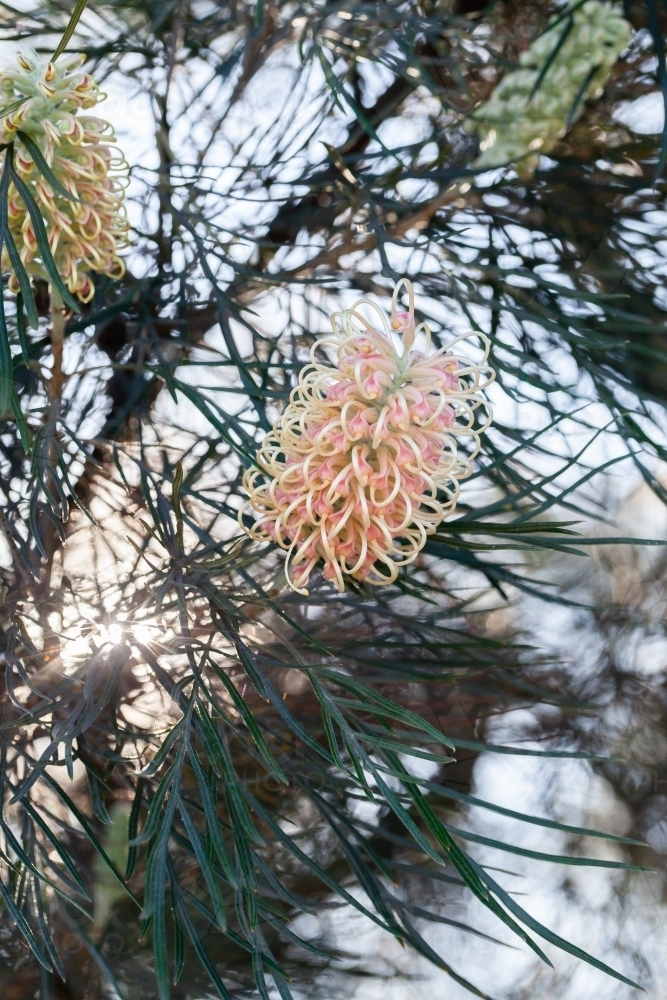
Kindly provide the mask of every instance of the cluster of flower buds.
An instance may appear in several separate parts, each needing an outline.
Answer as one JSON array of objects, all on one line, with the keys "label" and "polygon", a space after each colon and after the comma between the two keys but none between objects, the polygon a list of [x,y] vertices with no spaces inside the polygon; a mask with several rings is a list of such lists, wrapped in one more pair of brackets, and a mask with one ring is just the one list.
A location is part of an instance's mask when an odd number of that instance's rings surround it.
[{"label": "cluster of flower buds", "polygon": [[[317,341],[286,409],[263,442],[257,456],[257,467],[245,473],[244,486],[250,498],[238,516],[241,526],[256,540],[272,540],[288,552],[286,574],[291,587],[303,594],[313,568],[322,564],[324,576],[343,592],[346,577],[376,585],[392,583],[401,567],[413,561],[442,520],[455,510],[460,480],[468,476],[483,433],[492,419],[483,392],[495,375],[486,363],[489,345],[485,336],[478,364],[458,352],[463,336],[430,354],[431,333],[425,322],[415,327],[413,290],[403,278],[393,294],[391,324],[373,301],[361,298],[352,308],[332,316],[333,335]],[[316,360],[322,350],[336,352],[336,367]],[[408,312],[397,309],[398,295],[405,284],[409,300]],[[372,324],[360,310],[365,304],[379,315],[381,324]],[[244,516],[250,507],[256,519],[250,529],[245,526]],[[461,454],[457,445],[457,437],[467,437],[470,446]]]},{"label": "cluster of flower buds", "polygon": [[[124,265],[117,252],[127,245],[128,224],[123,207],[128,165],[109,145],[115,142],[112,125],[102,119],[78,112],[92,108],[104,98],[91,76],[80,69],[85,57],[77,55],[54,63],[39,58],[33,51],[22,51],[15,66],[0,73],[0,144],[12,144],[20,132],[37,145],[56,179],[69,197],[48,182],[23,142],[15,143],[15,167],[19,177],[25,182],[39,207],[57,269],[69,291],[84,302],[91,300],[95,289],[88,272],[99,272],[116,279],[124,274]],[[8,218],[12,234],[28,273],[47,279],[32,220],[14,184],[9,185]],[[19,285],[14,273],[8,286],[17,293]],[[12,271],[5,249],[2,260],[3,269]]]},{"label": "cluster of flower buds", "polygon": [[617,6],[597,0],[588,0],[567,12],[561,13],[550,28],[540,35],[520,57],[520,69],[506,74],[485,104],[475,110],[468,122],[468,129],[482,133],[481,154],[474,165],[485,168],[514,163],[521,176],[530,176],[539,162],[539,154],[551,152],[582,111],[586,100],[599,97],[612,67],[628,43],[632,28]]}]

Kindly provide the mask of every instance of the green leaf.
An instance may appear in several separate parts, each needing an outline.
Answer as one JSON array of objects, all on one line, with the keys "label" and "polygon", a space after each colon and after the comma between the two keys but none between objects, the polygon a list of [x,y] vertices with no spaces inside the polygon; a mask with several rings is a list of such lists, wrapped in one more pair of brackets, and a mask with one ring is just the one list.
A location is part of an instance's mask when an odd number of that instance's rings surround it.
[{"label": "green leaf", "polygon": [[11,179],[26,207],[31,219],[42,262],[53,286],[59,293],[64,303],[76,313],[80,312],[79,304],[66,287],[58,271],[49,245],[46,231],[40,210],[29,189],[14,169],[10,165],[10,173]]},{"label": "green leaf", "polygon": [[106,865],[110,872],[127,895],[138,905],[138,900],[126,883],[108,856],[86,817],[60,785],[46,772],[42,774],[42,778],[69,809],[83,830],[87,838]]},{"label": "green leaf", "polygon": [[168,758],[177,740],[182,737],[186,729],[186,720],[184,716],[169,732],[163,739],[158,751],[147,766],[141,772],[142,777],[148,777],[156,774]]},{"label": "green leaf", "polygon": [[235,887],[237,883],[236,874],[228,851],[225,844],[220,822],[217,814],[215,801],[202,766],[194,749],[189,747],[189,756],[198,784],[207,825],[207,831],[212,843],[216,855],[229,884]]},{"label": "green leaf", "polygon": [[176,903],[176,914],[186,931],[196,953],[199,959],[219,994],[222,1000],[232,1000],[230,995],[209,956],[198,934],[194,924],[188,912],[174,875],[172,881]]},{"label": "green leaf", "polygon": [[636,989],[646,992],[641,986],[616,971],[593,957],[582,949],[551,931],[530,915],[519,905],[511,895],[501,888],[499,884],[483,869],[476,862],[472,861],[473,866],[477,869],[482,879],[494,893],[512,913],[538,935],[561,949],[616,979]]},{"label": "green leaf", "polygon": [[98,966],[103,975],[111,987],[119,997],[122,996],[121,989],[113,972],[109,964],[99,950],[78,923],[65,913],[63,915],[66,923],[74,932],[81,941],[93,960]]},{"label": "green leaf", "polygon": [[333,759],[321,745],[314,740],[305,728],[298,721],[261,668],[256,658],[240,637],[235,642],[236,648],[245,671],[259,694],[270,701],[290,728],[305,744],[333,764]]},{"label": "green leaf", "polygon": [[29,358],[29,353],[23,328],[23,304],[25,304],[29,325],[36,330],[39,325],[39,320],[31,282],[17,248],[9,225],[8,212],[9,185],[13,167],[13,144],[5,149],[4,163],[0,183],[0,245],[5,244],[11,265],[19,283],[21,291],[17,299],[17,325],[24,361],[27,365]]},{"label": "green leaf", "polygon": [[263,845],[263,840],[257,830],[250,814],[244,797],[243,790],[235,771],[226,743],[203,706],[196,716],[208,738],[211,746],[215,748],[215,762],[219,765],[233,811],[243,829],[245,836],[258,845]]},{"label": "green leaf", "polygon": [[91,897],[86,886],[81,877],[75,863],[60,842],[54,832],[37,811],[30,801],[23,799],[20,806],[30,818],[38,827],[60,859],[69,874],[86,900],[90,901]]},{"label": "green leaf", "polygon": [[446,830],[451,834],[473,842],[518,855],[532,858],[537,860],[566,865],[609,868],[618,870],[649,871],[652,870],[644,866],[627,863],[596,858],[556,855],[536,851],[488,838],[472,832],[459,829],[447,824],[443,824]]},{"label": "green leaf", "polygon": [[10,407],[13,397],[13,362],[6,322],[3,295],[0,287],[0,414],[6,414]]},{"label": "green leaf", "polygon": [[454,763],[456,759],[450,756],[445,756],[422,750],[409,744],[404,744],[394,740],[358,733],[357,737],[363,741],[375,746],[396,751],[403,754],[443,764]]},{"label": "green leaf", "polygon": [[198,830],[180,795],[178,801],[179,812],[207,887],[219,929],[224,932],[227,925],[224,903],[217,879],[211,866]]},{"label": "green leaf", "polygon": [[128,821],[128,846],[125,879],[127,882],[133,873],[136,864],[138,853],[134,842],[137,838],[139,818],[142,804],[143,792],[145,784],[143,778],[138,778],[137,785]]},{"label": "green leaf", "polygon": [[82,14],[87,4],[87,0],[77,0],[74,10],[70,18],[66,28],[56,49],[52,57],[54,63],[65,50],[72,37]]},{"label": "green leaf", "polygon": [[9,891],[2,880],[0,878],[0,895],[7,909],[9,916],[26,941],[31,951],[41,966],[48,971],[51,971],[51,966],[47,958],[40,947],[30,927],[23,914],[17,906]]},{"label": "green leaf", "polygon": [[140,834],[132,838],[129,842],[130,847],[136,847],[151,840],[156,833],[160,822],[163,804],[167,795],[171,790],[178,773],[177,762],[175,760],[165,773],[151,801],[148,816]]},{"label": "green leaf", "polygon": [[63,981],[67,978],[48,926],[47,920],[42,892],[37,880],[33,880],[33,890],[36,907],[37,920],[43,944],[53,968]]},{"label": "green leaf", "polygon": [[266,740],[253,715],[239,691],[225,672],[210,656],[209,661],[215,672],[231,697],[234,705],[237,709],[270,771],[279,782],[288,784],[288,780],[284,773],[277,763],[267,744]]},{"label": "green leaf", "polygon": [[539,817],[534,816],[506,808],[461,791],[441,784],[425,780],[420,783],[430,791],[443,797],[495,812],[523,822],[580,836],[606,839],[623,844],[641,847],[645,846],[643,842],[631,838],[594,829],[574,826]]},{"label": "green leaf", "polygon": [[11,406],[13,415],[17,425],[22,446],[26,454],[29,455],[31,450],[31,444],[30,433],[27,422],[23,413],[18,395],[14,389],[12,395]]},{"label": "green leaf", "polygon": [[[455,746],[445,734],[436,729],[419,715],[398,705],[367,686],[352,678],[330,669],[325,669],[320,672],[337,685],[357,695],[360,700],[358,704],[365,704],[367,711],[387,715],[428,734],[434,741],[445,745],[455,750]],[[345,699],[335,699],[340,706],[345,705]]]},{"label": "green leaf", "polygon": [[23,309],[24,305],[23,300],[23,296],[20,291],[16,298],[16,318],[17,330],[23,361],[26,366],[29,364],[29,345],[26,333]]},{"label": "green leaf", "polygon": [[184,968],[185,958],[185,940],[181,924],[176,913],[176,905],[171,906],[174,913],[174,970],[172,978],[172,984],[177,985],[180,980]]},{"label": "green leaf", "polygon": [[16,134],[19,139],[23,143],[30,154],[38,170],[44,177],[52,189],[64,197],[71,201],[79,204],[83,204],[80,199],[72,195],[61,183],[55,175],[41,151],[38,145],[28,134],[18,130]]},{"label": "green leaf", "polygon": [[574,26],[574,19],[570,10],[568,11],[563,29],[558,38],[555,45],[538,74],[530,94],[530,100],[540,87],[542,83],[567,39]]}]

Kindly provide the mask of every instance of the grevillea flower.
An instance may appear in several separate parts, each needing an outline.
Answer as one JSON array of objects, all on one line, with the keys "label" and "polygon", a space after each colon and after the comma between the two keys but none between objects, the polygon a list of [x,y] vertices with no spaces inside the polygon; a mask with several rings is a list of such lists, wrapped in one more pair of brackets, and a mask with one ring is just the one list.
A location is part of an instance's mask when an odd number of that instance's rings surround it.
[{"label": "grevillea flower", "polygon": [[618,6],[598,0],[589,0],[585,3],[573,4],[571,14],[564,11],[554,18],[554,24],[539,36],[519,58],[520,68],[505,75],[487,102],[473,112],[468,124],[470,131],[477,130],[482,133],[481,154],[474,165],[481,167],[493,167],[514,161],[521,176],[530,176],[539,162],[540,153],[551,152],[574,121],[582,114],[586,100],[599,97],[612,67],[629,41],[632,29]]},{"label": "grevillea flower", "polygon": [[[303,369],[288,406],[264,440],[257,455],[257,467],[246,472],[243,485],[250,498],[238,516],[240,524],[255,540],[272,540],[287,551],[286,572],[290,585],[302,594],[315,566],[323,564],[323,575],[343,592],[346,576],[380,586],[396,579],[399,568],[413,561],[442,520],[455,511],[460,481],[471,473],[471,463],[480,446],[480,435],[491,422],[491,411],[482,394],[495,375],[486,363],[490,343],[482,334],[483,355],[477,363],[458,352],[465,336],[458,337],[447,346],[430,354],[431,334],[425,322],[415,327],[413,290],[404,278],[397,284],[392,301],[391,323],[374,302],[361,298],[352,308],[332,316],[333,335],[317,340],[311,351],[311,363]],[[336,352],[335,368],[316,359],[322,350]],[[408,292],[409,310],[396,308],[403,284]],[[380,324],[370,322],[360,309],[368,306],[380,317]],[[247,528],[242,516],[251,508],[257,520]],[[464,454],[458,448],[458,438],[469,439]]]},{"label": "grevillea flower", "polygon": [[[0,144],[12,144],[20,131],[38,146],[57,181],[71,195],[72,199],[51,185],[38,168],[25,144],[18,142],[14,148],[14,161],[17,174],[27,184],[43,218],[50,247],[59,273],[70,292],[85,302],[92,298],[95,288],[87,272],[94,271],[119,279],[124,273],[124,265],[117,252],[127,244],[126,235],[129,228],[122,205],[127,181],[127,168],[122,156],[112,151],[110,144],[116,142],[112,126],[100,118],[78,113],[94,107],[103,97],[92,77],[80,69],[85,57],[77,55],[54,63],[40,59],[33,51],[24,51],[18,56],[17,67],[0,72]],[[48,280],[30,216],[13,182],[9,187],[8,221],[21,258],[29,273]],[[8,285],[13,292],[20,291],[16,275],[12,274]],[[12,271],[5,249],[2,258],[2,269]]]}]

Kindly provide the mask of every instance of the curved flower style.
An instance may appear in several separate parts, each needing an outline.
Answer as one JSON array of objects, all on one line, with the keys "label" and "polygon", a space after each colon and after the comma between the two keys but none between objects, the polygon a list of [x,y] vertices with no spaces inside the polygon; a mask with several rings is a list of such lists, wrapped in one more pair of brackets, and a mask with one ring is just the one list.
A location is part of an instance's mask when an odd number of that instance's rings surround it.
[{"label": "curved flower style", "polygon": [[[617,6],[597,0],[589,0],[575,8],[567,18],[560,14],[556,23],[536,39],[520,57],[520,69],[506,74],[493,92],[490,99],[473,113],[469,122],[469,130],[482,132],[481,154],[474,164],[479,167],[494,167],[517,161],[516,166],[521,176],[530,176],[539,162],[540,153],[550,152],[582,112],[586,100],[599,97],[612,67],[628,43],[632,28]],[[551,59],[542,80],[538,79]]]},{"label": "curved flower style", "polygon": [[[272,540],[288,552],[286,574],[291,587],[304,595],[311,571],[321,561],[324,576],[343,592],[346,576],[378,586],[395,581],[399,568],[413,561],[442,520],[455,511],[460,481],[471,473],[471,462],[480,448],[480,435],[491,423],[491,411],[482,394],[496,375],[486,363],[490,344],[482,334],[483,355],[478,364],[458,352],[464,335],[430,355],[430,330],[424,322],[415,328],[413,286],[403,278],[393,293],[391,324],[373,301],[361,298],[352,308],[332,316],[333,335],[317,341],[311,351],[311,363],[304,368],[286,409],[264,440],[257,455],[257,467],[246,472],[243,485],[250,498],[239,514],[239,523],[255,540]],[[336,368],[317,361],[318,349],[323,347],[336,350]],[[380,315],[379,330],[359,310],[366,304]],[[404,284],[409,296],[409,311],[397,310],[398,296]],[[243,515],[251,507],[257,518],[251,529],[244,526]],[[459,452],[457,438],[468,437],[470,444],[464,455]],[[418,337],[426,342],[422,350],[412,349]]]},{"label": "curved flower style", "polygon": [[[17,58],[18,66],[0,72],[0,144],[12,144],[20,131],[38,146],[54,177],[72,198],[51,185],[35,163],[26,144],[16,145],[14,156],[17,174],[27,185],[43,217],[50,247],[59,273],[70,292],[86,303],[93,297],[94,286],[87,272],[93,270],[117,279],[124,274],[124,265],[117,252],[127,245],[126,235],[129,227],[122,204],[127,180],[127,167],[121,155],[113,153],[109,144],[116,141],[111,124],[99,118],[78,114],[79,110],[93,108],[103,97],[91,75],[79,70],[85,57],[77,55],[54,63],[42,60],[33,51],[22,51]],[[29,273],[48,280],[30,216],[13,182],[9,188],[8,213],[9,225],[21,258]],[[13,273],[8,286],[13,292],[19,292],[17,277]],[[2,257],[2,268],[12,270],[6,249]]]}]

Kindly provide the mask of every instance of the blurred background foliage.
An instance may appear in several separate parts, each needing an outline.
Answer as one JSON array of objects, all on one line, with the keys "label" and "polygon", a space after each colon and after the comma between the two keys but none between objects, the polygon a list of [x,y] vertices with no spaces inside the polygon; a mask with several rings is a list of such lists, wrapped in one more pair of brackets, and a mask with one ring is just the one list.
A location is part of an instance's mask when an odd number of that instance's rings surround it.
[{"label": "blurred background foliage", "polygon": [[[662,857],[667,849],[667,741],[664,550],[665,457],[665,136],[659,108],[667,100],[666,7],[655,0],[624,4],[634,34],[604,88],[529,179],[508,166],[480,173],[468,118],[564,4],[533,0],[303,3],[115,0],[88,4],[70,41],[111,96],[109,111],[132,169],[128,203],[134,236],[123,281],[98,281],[95,299],[68,320],[58,420],[48,420],[51,359],[48,288],[36,286],[40,330],[18,330],[13,296],[5,295],[18,412],[4,414],[0,436],[4,675],[1,766],[3,788],[0,956],[3,998],[69,1000],[229,997],[410,996],[445,989],[448,997],[630,997],[633,983],[660,988],[665,959],[649,940],[663,917]],[[416,284],[418,308],[440,344],[464,330],[482,330],[493,340],[495,420],[457,512],[392,588],[336,593],[318,578],[307,600],[287,590],[279,556],[239,536],[240,477],[333,309],[367,293],[384,302],[403,274]],[[1,4],[2,54],[10,63],[20,43],[52,53],[72,13],[71,4]]]}]

